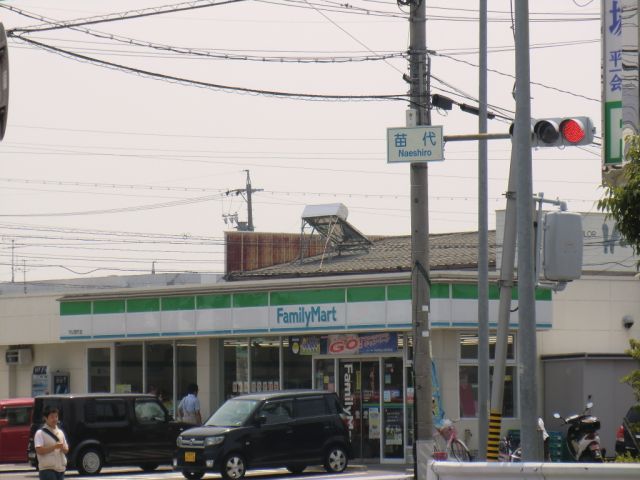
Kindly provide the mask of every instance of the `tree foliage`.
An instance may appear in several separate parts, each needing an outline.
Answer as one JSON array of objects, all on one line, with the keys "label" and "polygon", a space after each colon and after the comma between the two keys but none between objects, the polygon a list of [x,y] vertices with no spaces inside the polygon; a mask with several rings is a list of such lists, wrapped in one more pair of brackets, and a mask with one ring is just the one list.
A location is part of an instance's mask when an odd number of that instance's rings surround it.
[{"label": "tree foliage", "polygon": [[617,229],[628,245],[630,245],[636,255],[640,254],[640,136],[627,137],[628,147],[627,158],[629,162],[622,167],[620,182],[604,184],[605,195],[598,203],[598,209],[607,213],[607,217],[613,218],[617,225]]},{"label": "tree foliage", "polygon": [[[630,385],[637,400],[640,404],[640,368],[632,371],[627,375],[621,378],[621,381]],[[640,366],[640,340],[632,339],[629,340],[630,348],[624,353],[631,355],[634,359],[638,361]]]}]

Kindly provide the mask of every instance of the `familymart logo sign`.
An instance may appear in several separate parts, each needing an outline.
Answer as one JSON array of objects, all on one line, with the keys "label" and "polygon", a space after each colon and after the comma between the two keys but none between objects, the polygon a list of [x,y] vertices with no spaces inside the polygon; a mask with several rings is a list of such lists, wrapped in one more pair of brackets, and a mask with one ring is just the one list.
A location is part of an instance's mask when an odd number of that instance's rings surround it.
[{"label": "familymart logo sign", "polygon": [[292,327],[311,328],[314,326],[327,326],[337,324],[342,312],[335,306],[321,306],[310,306],[278,307],[276,310],[276,321],[277,325],[284,325]]}]

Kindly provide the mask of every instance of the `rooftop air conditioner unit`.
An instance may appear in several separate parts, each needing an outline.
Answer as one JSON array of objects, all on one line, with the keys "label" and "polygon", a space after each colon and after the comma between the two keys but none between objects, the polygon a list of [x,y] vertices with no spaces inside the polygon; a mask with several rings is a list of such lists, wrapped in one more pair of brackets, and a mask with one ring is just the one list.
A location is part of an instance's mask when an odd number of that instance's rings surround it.
[{"label": "rooftop air conditioner unit", "polygon": [[5,355],[5,360],[8,365],[27,365],[32,363],[32,354],[31,349],[25,348],[19,348],[17,349],[10,349],[6,350]]}]

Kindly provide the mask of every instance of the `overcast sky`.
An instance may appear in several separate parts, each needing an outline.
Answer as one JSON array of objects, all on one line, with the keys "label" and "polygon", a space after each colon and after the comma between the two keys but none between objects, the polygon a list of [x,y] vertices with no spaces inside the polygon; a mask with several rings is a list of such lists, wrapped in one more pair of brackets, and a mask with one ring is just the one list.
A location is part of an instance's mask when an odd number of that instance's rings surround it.
[{"label": "overcast sky", "polygon": [[[348,9],[330,0],[246,0],[154,16],[38,32],[15,31],[26,39],[113,64],[108,68],[62,55],[16,38],[10,39],[10,108],[6,136],[0,146],[0,281],[11,281],[12,271],[16,281],[29,280],[150,272],[154,260],[156,271],[223,272],[223,231],[233,228],[222,221],[225,213],[246,221],[246,206],[242,198],[222,192],[244,187],[247,168],[254,187],[264,190],[253,195],[255,229],[265,232],[299,232],[301,212],[306,204],[342,202],[349,208],[349,221],[365,234],[409,235],[409,166],[386,164],[386,128],[405,126],[406,101],[312,101],[194,86],[126,72],[114,65],[205,83],[246,89],[304,94],[363,96],[406,94],[407,60],[400,55],[408,49],[408,9],[386,0],[354,0]],[[530,35],[532,116],[591,115],[600,132],[600,3],[595,1],[531,1]],[[478,1],[441,0],[427,2],[427,45],[432,52],[432,92],[475,106],[478,93]],[[429,166],[430,228],[432,233],[477,230],[477,144],[471,141],[446,144],[444,161]],[[571,211],[594,211],[599,196],[601,156],[598,145],[588,148],[548,149],[534,152],[534,191],[567,200]],[[23,13],[0,9],[0,18],[7,30],[173,4],[169,1],[30,0],[1,2]],[[489,101],[493,111],[508,118],[514,115],[514,42],[509,1],[489,1]],[[511,145],[503,140],[489,144],[490,228],[495,228],[495,210],[503,207]],[[443,125],[445,135],[477,132],[478,118],[455,107],[451,112],[432,112],[433,125]],[[489,120],[490,132],[507,132],[509,120]]]}]

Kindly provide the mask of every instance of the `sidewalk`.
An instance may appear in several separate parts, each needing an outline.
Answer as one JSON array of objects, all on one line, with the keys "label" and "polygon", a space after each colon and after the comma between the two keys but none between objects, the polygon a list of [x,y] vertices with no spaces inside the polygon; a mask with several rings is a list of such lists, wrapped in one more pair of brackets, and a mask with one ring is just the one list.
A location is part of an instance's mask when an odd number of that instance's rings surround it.
[{"label": "sidewalk", "polygon": [[[350,471],[379,471],[400,472],[404,473],[413,471],[413,464],[382,464],[374,463],[370,464],[354,463],[350,463],[346,469]],[[35,469],[29,463],[9,464],[10,463],[4,464],[0,463],[0,473],[22,472],[35,471]]]},{"label": "sidewalk", "polygon": [[372,470],[382,471],[397,472],[413,472],[414,466],[413,464],[391,464],[369,463],[361,464],[363,463],[350,463],[347,468],[349,470],[365,470],[363,471]]},{"label": "sidewalk", "polygon": [[20,463],[16,464],[6,463],[0,463],[0,473],[23,472],[31,470],[35,471],[34,467],[33,467],[28,463]]}]

